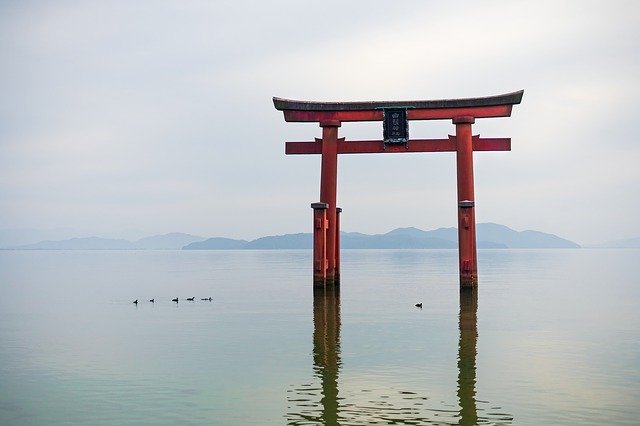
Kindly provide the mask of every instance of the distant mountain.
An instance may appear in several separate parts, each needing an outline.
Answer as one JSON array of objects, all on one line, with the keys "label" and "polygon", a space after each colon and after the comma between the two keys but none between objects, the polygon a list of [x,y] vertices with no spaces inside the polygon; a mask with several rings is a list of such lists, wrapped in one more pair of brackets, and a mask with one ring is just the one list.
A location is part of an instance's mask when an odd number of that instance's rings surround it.
[{"label": "distant mountain", "polygon": [[87,234],[92,235],[96,238],[116,240],[123,239],[130,241],[136,241],[151,234],[143,231],[131,229],[109,232],[102,232],[98,235],[77,229],[73,228],[40,229],[26,228],[10,228],[8,229],[0,229],[0,249],[31,245],[46,241],[62,241],[77,238],[86,238]]},{"label": "distant mountain", "polygon": [[167,250],[174,249],[180,249],[189,244],[205,240],[206,238],[183,233],[168,233],[170,234],[159,235],[143,238],[133,243],[133,247],[139,249],[163,249]]},{"label": "distant mountain", "polygon": [[130,249],[134,248],[132,242],[122,239],[110,239],[95,237],[87,237],[83,238],[74,238],[66,240],[56,241],[44,241],[37,243],[13,247],[14,249],[35,250],[111,250]]},{"label": "distant mountain", "polygon": [[213,237],[215,238],[210,238],[203,241],[195,242],[188,244],[181,249],[190,250],[214,250],[237,249],[243,249],[248,242],[245,240],[238,240],[226,238],[218,237]]},{"label": "distant mountain", "polygon": [[[303,233],[268,236],[249,241],[217,237],[207,239],[185,233],[172,233],[144,238],[134,242],[123,239],[115,239],[92,237],[42,242],[14,247],[16,249],[61,249],[68,250],[129,249],[166,249],[207,250],[244,249],[310,249],[312,245],[312,233]],[[426,231],[413,227],[395,229],[385,234],[370,235],[356,232],[341,233],[341,248],[348,249],[456,249],[458,236],[456,228],[442,228]],[[578,244],[551,234],[535,231],[516,231],[503,225],[492,223],[482,223],[477,225],[477,248],[579,248]],[[622,244],[639,244],[637,239],[619,243]]]},{"label": "distant mountain", "polygon": [[83,234],[77,230],[69,228],[63,228],[43,230],[28,228],[16,228],[14,229],[0,229],[0,247],[4,248],[16,246],[34,244],[43,241],[63,240],[83,236]]},{"label": "distant mountain", "polygon": [[640,248],[640,237],[628,239],[621,240],[617,240],[604,243],[593,246],[593,247],[604,248]]},{"label": "distant mountain", "polygon": [[340,244],[343,249],[355,248],[384,249],[384,248],[403,249],[448,248],[456,248],[458,243],[435,237],[431,237],[424,231],[419,230],[415,228],[404,228],[395,230],[385,234],[372,235],[358,234],[360,235],[346,234],[342,234]]},{"label": "distant mountain", "polygon": [[[491,247],[492,245],[505,246],[502,248],[579,248],[579,245],[571,241],[552,234],[529,230],[521,231],[516,231],[506,226],[493,223],[481,223],[477,225],[477,245],[481,248],[501,248],[499,247]],[[440,228],[426,233],[431,235],[450,240],[457,241],[457,228]]]},{"label": "distant mountain", "polygon": [[74,238],[63,240],[49,240],[36,243],[11,247],[14,249],[37,250],[119,250],[142,249],[181,249],[184,245],[203,240],[205,238],[182,233],[169,233],[171,234],[160,235],[143,238],[137,241],[133,242],[123,239],[104,238],[96,237]]},{"label": "distant mountain", "polygon": [[295,234],[289,234],[263,237],[249,242],[242,248],[246,249],[308,249],[312,247],[312,234],[308,233],[299,233]]},{"label": "distant mountain", "polygon": [[[395,229],[385,234],[370,235],[356,232],[348,233],[342,232],[340,244],[342,249],[456,249],[458,236],[456,228],[441,228],[430,231],[424,231],[414,227]],[[551,234],[534,231],[525,231],[519,232],[502,225],[491,223],[484,223],[477,226],[478,248],[579,248],[578,244]],[[218,239],[212,239],[188,245],[183,249],[223,249],[227,248],[242,249],[310,249],[312,245],[312,233],[298,233],[264,237],[248,242],[238,240]]]},{"label": "distant mountain", "polygon": [[516,231],[503,225],[492,223],[483,223],[478,226],[478,241],[486,241],[499,242],[504,244],[509,248],[578,248],[580,247],[577,243],[562,238],[555,235],[532,230]]}]

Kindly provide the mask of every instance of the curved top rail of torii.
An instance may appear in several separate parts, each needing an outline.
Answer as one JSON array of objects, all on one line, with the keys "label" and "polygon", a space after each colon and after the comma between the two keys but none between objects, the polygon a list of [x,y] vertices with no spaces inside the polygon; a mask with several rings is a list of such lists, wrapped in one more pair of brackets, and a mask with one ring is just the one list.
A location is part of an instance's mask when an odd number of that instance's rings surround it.
[{"label": "curved top rail of torii", "polygon": [[394,108],[407,109],[407,120],[422,120],[451,119],[462,116],[468,116],[476,118],[501,117],[507,117],[511,115],[512,105],[520,103],[523,96],[524,89],[516,92],[486,97],[434,100],[398,101],[368,101],[346,102],[319,102],[292,100],[273,97],[273,102],[276,109],[282,111],[286,122],[319,122],[331,120],[344,121],[383,121],[383,110]]}]

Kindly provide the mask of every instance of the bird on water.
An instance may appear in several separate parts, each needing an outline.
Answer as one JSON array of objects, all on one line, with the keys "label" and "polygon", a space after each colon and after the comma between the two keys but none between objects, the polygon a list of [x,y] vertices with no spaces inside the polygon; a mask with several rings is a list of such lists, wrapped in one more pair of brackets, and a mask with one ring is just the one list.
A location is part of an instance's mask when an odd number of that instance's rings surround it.
[{"label": "bird on water", "polygon": [[190,298],[185,299],[188,301],[194,301],[195,297],[192,297]]},{"label": "bird on water", "polygon": [[138,300],[137,299],[133,301],[133,304],[137,305],[138,304]]},{"label": "bird on water", "polygon": [[415,306],[421,309],[422,309],[423,305],[422,306],[422,302],[415,304]]},{"label": "bird on water", "polygon": [[212,301],[212,297],[207,297],[209,298],[201,298],[202,301]]},{"label": "bird on water", "polygon": [[178,298],[174,298],[173,300],[172,298],[172,301],[178,303]]},{"label": "bird on water", "polygon": [[154,303],[155,303],[155,299],[149,299],[149,302]]}]

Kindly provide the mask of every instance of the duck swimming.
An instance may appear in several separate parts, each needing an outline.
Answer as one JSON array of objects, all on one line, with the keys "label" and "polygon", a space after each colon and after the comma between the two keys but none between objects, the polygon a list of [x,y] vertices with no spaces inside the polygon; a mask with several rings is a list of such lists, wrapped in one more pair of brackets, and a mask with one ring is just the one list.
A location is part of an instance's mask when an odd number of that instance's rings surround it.
[{"label": "duck swimming", "polygon": [[188,301],[194,301],[195,298],[193,297],[185,299]]},{"label": "duck swimming", "polygon": [[138,304],[138,300],[137,299],[133,301],[133,304],[137,305]]},{"label": "duck swimming", "polygon": [[422,309],[423,305],[422,307],[422,302],[418,303],[415,305],[415,306],[421,309]]},{"label": "duck swimming", "polygon": [[153,299],[149,299],[149,302],[154,303],[155,303],[155,300]]},{"label": "duck swimming", "polygon": [[212,301],[212,297],[208,297],[210,298],[201,298],[202,301]]},{"label": "duck swimming", "polygon": [[173,300],[172,298],[172,301],[178,303],[178,298],[174,298]]}]

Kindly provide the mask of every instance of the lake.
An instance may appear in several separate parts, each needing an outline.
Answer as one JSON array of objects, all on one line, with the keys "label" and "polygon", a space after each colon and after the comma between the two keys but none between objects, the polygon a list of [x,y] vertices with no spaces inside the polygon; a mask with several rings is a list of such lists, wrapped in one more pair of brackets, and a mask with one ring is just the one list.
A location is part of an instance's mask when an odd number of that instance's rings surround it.
[{"label": "lake", "polygon": [[459,294],[456,250],[345,250],[342,254],[342,279],[339,291],[312,292],[311,251],[0,251],[0,425],[110,424],[327,425],[412,424],[416,425],[479,424],[521,425],[638,424],[640,417],[640,249],[567,249],[563,250],[479,250],[479,292]]}]

